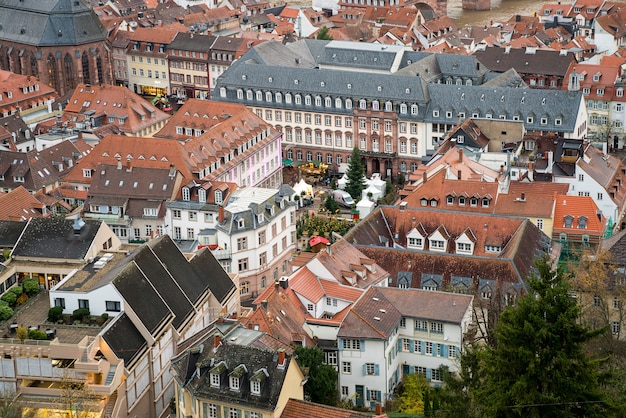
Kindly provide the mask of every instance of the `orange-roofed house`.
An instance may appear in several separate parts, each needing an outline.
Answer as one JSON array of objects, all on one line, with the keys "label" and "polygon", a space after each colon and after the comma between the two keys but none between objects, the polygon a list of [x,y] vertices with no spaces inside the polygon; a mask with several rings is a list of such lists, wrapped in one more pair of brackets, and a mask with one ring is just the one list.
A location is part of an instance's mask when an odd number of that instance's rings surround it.
[{"label": "orange-roofed house", "polygon": [[32,218],[40,218],[49,216],[46,205],[33,196],[23,187],[20,186],[15,189],[5,194],[0,194],[0,221],[26,221]]},{"label": "orange-roofed house", "polygon": [[557,195],[555,200],[554,221],[552,236],[553,241],[558,242],[564,247],[564,250],[571,250],[581,246],[597,245],[604,234],[607,223],[607,219],[598,208],[593,199],[588,196],[579,196]]},{"label": "orange-roofed house", "polygon": [[0,70],[0,116],[6,116],[18,113],[25,122],[33,122],[54,116],[53,109],[53,105],[58,99],[58,94],[53,88],[41,82],[35,76],[17,74],[4,70]]},{"label": "orange-roofed house", "polygon": [[158,132],[155,136],[181,142],[186,152],[186,158],[199,179],[215,180],[236,183],[241,186],[253,186],[278,188],[282,183],[282,161],[280,153],[280,142],[283,136],[269,124],[244,105],[230,103],[189,99],[176,113],[162,130]]},{"label": "orange-roofed house", "polygon": [[65,109],[65,115],[75,122],[80,129],[94,129],[108,125],[114,125],[121,131],[130,136],[136,136],[149,137],[166,125],[169,115],[125,87],[106,85],[95,86],[80,84],[73,93]]},{"label": "orange-roofed house", "polygon": [[169,81],[170,77],[167,56],[167,49],[179,32],[188,32],[188,27],[179,24],[166,27],[138,28],[131,35],[127,50],[127,60],[129,73],[128,80],[128,87],[137,94],[156,96],[163,96],[171,94]]}]

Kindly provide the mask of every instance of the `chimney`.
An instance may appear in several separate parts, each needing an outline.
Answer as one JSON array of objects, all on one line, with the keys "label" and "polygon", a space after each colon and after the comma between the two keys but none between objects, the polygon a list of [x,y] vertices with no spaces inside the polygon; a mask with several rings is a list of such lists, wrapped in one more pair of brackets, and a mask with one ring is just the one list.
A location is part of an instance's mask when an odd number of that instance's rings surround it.
[{"label": "chimney", "polygon": [[214,348],[218,348],[221,344],[221,340],[220,336],[216,334],[215,336],[214,334]]},{"label": "chimney", "polygon": [[464,150],[460,149],[458,151],[459,162],[463,163],[463,151]]},{"label": "chimney", "polygon": [[504,167],[502,164],[500,167],[500,172],[499,170],[500,175],[503,175],[504,173]]},{"label": "chimney", "polygon": [[168,173],[170,179],[174,179],[176,172],[175,166],[172,164],[170,164],[169,173],[169,175]]},{"label": "chimney", "polygon": [[427,172],[425,170],[423,173],[423,183],[426,183],[428,178]]},{"label": "chimney", "polygon": [[375,407],[375,412],[376,416],[381,416],[382,414],[382,405],[379,403],[377,403]]},{"label": "chimney", "polygon": [[287,289],[288,287],[288,278],[286,277],[281,277],[279,281],[280,286],[284,289]]},{"label": "chimney", "polygon": [[126,162],[126,169],[128,172],[132,171],[131,162],[131,158],[129,157],[127,157]]},{"label": "chimney", "polygon": [[279,367],[285,365],[285,353],[283,350],[279,350],[278,353],[278,358],[277,362]]},{"label": "chimney", "polygon": [[122,169],[122,163],[120,158],[118,158],[117,161],[117,169],[120,170]]},{"label": "chimney", "polygon": [[326,252],[330,255],[332,255],[331,246],[330,242],[329,244],[328,242],[326,245]]},{"label": "chimney", "polygon": [[462,172],[459,168],[459,170],[457,170],[457,178],[458,180],[462,180]]},{"label": "chimney", "polygon": [[218,221],[219,223],[223,223],[224,221],[224,208],[223,206],[219,206],[218,211]]}]

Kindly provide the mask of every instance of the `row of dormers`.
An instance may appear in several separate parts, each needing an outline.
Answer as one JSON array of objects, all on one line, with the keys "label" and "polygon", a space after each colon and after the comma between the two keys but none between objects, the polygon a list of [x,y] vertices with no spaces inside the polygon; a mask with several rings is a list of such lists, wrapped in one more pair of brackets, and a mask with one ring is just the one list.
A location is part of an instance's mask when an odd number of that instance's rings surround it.
[{"label": "row of dormers", "polygon": [[[488,208],[491,204],[492,196],[488,194],[484,196],[475,196],[477,195],[470,196],[466,193],[462,193],[461,195],[457,196],[454,194],[450,194],[446,196],[446,203],[448,206],[456,204],[460,206],[478,207],[479,205],[484,208]],[[420,202],[421,206],[426,207],[426,206],[437,207],[440,200],[436,197],[428,198],[430,197],[421,197]]]},{"label": "row of dormers", "polygon": [[221,361],[209,370],[210,382],[210,386],[214,388],[224,388],[228,383],[228,388],[232,391],[242,393],[246,391],[247,386],[251,395],[261,396],[264,384],[269,376],[267,369],[262,368],[252,373],[249,372],[245,364],[240,364],[231,370],[229,370],[225,361]]},{"label": "row of dormers", "polygon": [[[401,114],[406,114],[417,115],[419,112],[419,106],[415,104],[400,103],[395,105],[392,101],[386,101],[359,99],[354,101],[350,97],[343,100],[339,97],[333,98],[329,96],[323,97],[319,95],[314,96],[306,94],[302,95],[298,94],[256,90],[247,89],[249,90],[237,89],[237,98],[242,101],[244,98],[249,101],[265,102],[270,103],[282,103],[300,105],[340,109],[344,108],[350,110],[356,105],[359,110],[367,110],[389,112],[397,111]],[[224,87],[220,94],[222,97],[226,97],[226,90]],[[406,88],[405,94],[410,94],[411,88]],[[380,85],[378,91],[383,91]],[[348,84],[348,88],[351,88],[351,84]],[[297,79],[294,84],[298,84]]]},{"label": "row of dormers", "polygon": [[[443,224],[430,234],[427,234],[421,223],[408,232],[406,246],[409,249],[413,249],[448,253],[448,246],[451,240],[455,243],[454,252],[458,254],[462,254],[473,255],[475,250],[476,237],[470,228],[466,228],[456,239],[452,239]],[[497,254],[501,252],[501,247],[496,245],[485,245],[485,252],[490,253]]]}]

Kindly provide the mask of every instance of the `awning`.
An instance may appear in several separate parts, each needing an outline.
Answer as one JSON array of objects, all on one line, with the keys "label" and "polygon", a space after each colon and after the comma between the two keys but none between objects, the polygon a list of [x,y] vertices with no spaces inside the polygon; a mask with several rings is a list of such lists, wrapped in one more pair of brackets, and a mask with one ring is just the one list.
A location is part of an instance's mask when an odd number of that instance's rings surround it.
[{"label": "awning", "polygon": [[287,167],[292,166],[294,166],[294,164],[293,160],[289,159],[283,159],[282,162],[283,166]]}]

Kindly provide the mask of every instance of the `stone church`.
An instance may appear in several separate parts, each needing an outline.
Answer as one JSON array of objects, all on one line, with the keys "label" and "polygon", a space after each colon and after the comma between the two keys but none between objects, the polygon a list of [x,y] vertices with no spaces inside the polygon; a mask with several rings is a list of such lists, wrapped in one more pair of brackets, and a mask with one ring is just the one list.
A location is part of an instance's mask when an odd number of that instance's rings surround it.
[{"label": "stone church", "polygon": [[107,37],[107,32],[92,9],[82,0],[0,0],[0,69],[7,70],[19,74],[36,76],[42,82],[54,88],[61,96],[72,91],[78,83],[93,84],[111,84],[113,78],[111,49]]}]

